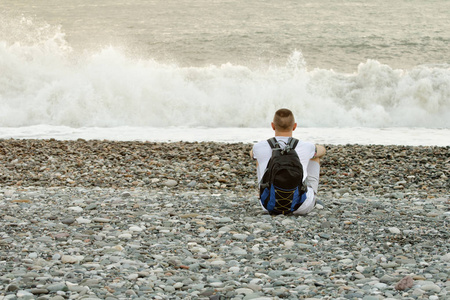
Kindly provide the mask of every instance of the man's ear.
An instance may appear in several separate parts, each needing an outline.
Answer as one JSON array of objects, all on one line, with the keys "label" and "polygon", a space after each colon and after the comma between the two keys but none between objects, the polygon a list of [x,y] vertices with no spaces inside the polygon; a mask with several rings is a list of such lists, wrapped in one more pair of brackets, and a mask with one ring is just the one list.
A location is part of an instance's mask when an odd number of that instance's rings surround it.
[{"label": "man's ear", "polygon": [[296,129],[297,125],[297,123],[294,123],[292,131],[294,131]]},{"label": "man's ear", "polygon": [[273,122],[271,122],[272,129],[275,131],[275,126]]}]

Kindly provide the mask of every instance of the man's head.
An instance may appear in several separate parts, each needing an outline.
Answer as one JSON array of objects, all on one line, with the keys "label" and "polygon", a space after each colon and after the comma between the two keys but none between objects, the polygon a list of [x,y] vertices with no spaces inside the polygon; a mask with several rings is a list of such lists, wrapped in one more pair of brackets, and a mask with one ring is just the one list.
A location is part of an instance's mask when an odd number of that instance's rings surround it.
[{"label": "man's head", "polygon": [[296,129],[297,124],[295,123],[295,119],[293,113],[288,109],[283,108],[276,111],[272,124],[272,128],[275,130],[276,134],[281,136],[284,135],[291,136],[293,131]]}]

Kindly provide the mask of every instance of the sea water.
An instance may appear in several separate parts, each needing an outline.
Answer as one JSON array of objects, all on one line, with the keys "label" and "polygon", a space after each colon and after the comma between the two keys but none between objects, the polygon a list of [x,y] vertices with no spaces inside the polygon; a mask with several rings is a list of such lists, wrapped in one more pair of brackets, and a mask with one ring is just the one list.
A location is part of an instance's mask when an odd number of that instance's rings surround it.
[{"label": "sea water", "polygon": [[343,144],[350,143],[367,144],[450,145],[450,21],[446,13],[450,10],[450,1],[390,1],[388,6],[383,0],[363,1],[287,1],[188,0],[172,1],[153,0],[105,1],[74,0],[69,3],[54,0],[42,1],[23,1],[1,0],[0,8],[0,138],[110,139],[115,140],[251,142],[271,136],[270,122],[276,109],[286,107],[293,111],[299,126],[293,136],[320,143]]}]

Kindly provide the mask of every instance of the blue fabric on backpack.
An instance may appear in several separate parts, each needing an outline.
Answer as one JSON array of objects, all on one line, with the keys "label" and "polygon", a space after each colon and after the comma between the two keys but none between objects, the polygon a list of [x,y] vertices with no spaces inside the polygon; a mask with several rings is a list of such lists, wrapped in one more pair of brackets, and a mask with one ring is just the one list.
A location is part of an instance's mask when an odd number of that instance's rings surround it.
[{"label": "blue fabric on backpack", "polygon": [[295,205],[299,203],[300,200],[298,188],[297,187],[293,195],[293,198],[291,206],[291,211],[295,211],[294,210]]},{"label": "blue fabric on backpack", "polygon": [[272,211],[275,207],[276,201],[275,187],[272,185],[271,184],[270,191],[270,197],[269,201],[267,205],[267,209],[268,211]]},{"label": "blue fabric on backpack", "polygon": [[265,199],[266,200],[269,195],[269,189],[267,188],[266,187],[260,197],[261,204],[265,205],[264,204]]},{"label": "blue fabric on backpack", "polygon": [[[262,194],[261,193],[260,201],[263,206],[267,198],[269,199],[267,203],[267,205],[266,209],[270,212],[274,210],[276,203],[276,195],[275,186],[271,185],[270,188],[265,188]],[[293,195],[293,200],[291,206],[291,212],[295,212],[295,206],[299,204],[301,205],[306,199],[307,197],[306,193],[301,194],[301,197],[299,194],[299,190],[297,187]]]}]

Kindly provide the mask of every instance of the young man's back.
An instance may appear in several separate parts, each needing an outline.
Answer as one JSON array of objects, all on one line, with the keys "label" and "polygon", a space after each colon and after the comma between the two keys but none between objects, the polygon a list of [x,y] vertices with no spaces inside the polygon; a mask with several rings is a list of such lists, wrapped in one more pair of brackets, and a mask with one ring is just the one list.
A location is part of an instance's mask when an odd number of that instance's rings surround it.
[{"label": "young man's back", "polygon": [[[320,166],[320,162],[319,158],[325,154],[325,149],[323,146],[315,145],[309,142],[299,141],[295,149],[298,155],[303,168],[303,178],[308,188],[306,194],[306,198],[302,205],[293,214],[307,214],[315,207],[315,195],[317,192],[319,180]],[[275,131],[275,137],[279,144],[282,148],[286,145],[297,125],[295,122],[294,117],[291,111],[286,109],[280,109],[275,113],[274,122],[272,122],[272,127]],[[251,152],[251,156],[257,160],[257,169],[258,183],[260,183],[272,155],[272,148],[266,139],[255,144]]]}]

